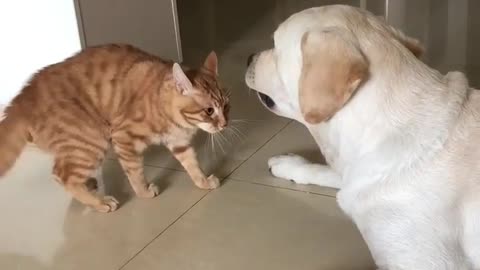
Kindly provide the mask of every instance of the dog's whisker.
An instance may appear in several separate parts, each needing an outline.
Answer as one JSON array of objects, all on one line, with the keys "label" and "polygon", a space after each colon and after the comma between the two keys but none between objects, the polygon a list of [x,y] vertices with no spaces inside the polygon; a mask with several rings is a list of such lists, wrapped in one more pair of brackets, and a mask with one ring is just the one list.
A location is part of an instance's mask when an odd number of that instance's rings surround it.
[{"label": "dog's whisker", "polygon": [[248,95],[250,98],[252,91],[253,93],[253,90],[249,88],[248,89]]}]

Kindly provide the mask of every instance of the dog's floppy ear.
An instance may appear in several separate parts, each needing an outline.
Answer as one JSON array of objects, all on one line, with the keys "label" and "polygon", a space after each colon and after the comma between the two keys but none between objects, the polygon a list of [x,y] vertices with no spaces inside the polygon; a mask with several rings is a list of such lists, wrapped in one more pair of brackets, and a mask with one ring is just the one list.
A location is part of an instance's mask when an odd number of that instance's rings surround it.
[{"label": "dog's floppy ear", "polygon": [[342,108],[362,82],[367,79],[369,66],[368,61],[360,50],[357,39],[344,30],[334,28],[330,28],[325,30],[320,30],[310,31],[304,34],[301,45],[303,60],[302,70],[299,82],[299,100],[301,112],[306,122],[312,124],[317,124],[330,118],[339,110]]}]

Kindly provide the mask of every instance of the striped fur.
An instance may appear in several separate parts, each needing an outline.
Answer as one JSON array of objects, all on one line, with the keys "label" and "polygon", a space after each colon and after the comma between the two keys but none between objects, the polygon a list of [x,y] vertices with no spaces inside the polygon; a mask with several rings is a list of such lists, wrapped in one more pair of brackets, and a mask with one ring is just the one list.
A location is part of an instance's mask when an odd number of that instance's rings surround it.
[{"label": "striped fur", "polygon": [[86,184],[104,159],[108,147],[112,145],[134,190],[139,197],[151,198],[158,194],[158,187],[146,182],[143,172],[143,151],[151,144],[165,144],[187,170],[195,184],[201,188],[216,188],[219,184],[215,176],[206,177],[201,171],[190,143],[199,127],[213,133],[221,130],[228,122],[228,98],[217,79],[217,59],[215,54],[211,53],[201,68],[184,71],[195,91],[187,95],[178,92],[178,83],[172,75],[173,62],[166,61],[128,45],[117,45],[113,44],[89,48],[62,62],[46,67],[33,76],[29,82],[5,110],[6,117],[0,123],[0,176],[4,175],[13,164],[27,142],[31,141],[40,148],[53,154],[55,161],[53,171],[55,177],[77,200],[102,212],[114,211],[118,206],[118,200],[109,196],[103,197],[93,194]]}]

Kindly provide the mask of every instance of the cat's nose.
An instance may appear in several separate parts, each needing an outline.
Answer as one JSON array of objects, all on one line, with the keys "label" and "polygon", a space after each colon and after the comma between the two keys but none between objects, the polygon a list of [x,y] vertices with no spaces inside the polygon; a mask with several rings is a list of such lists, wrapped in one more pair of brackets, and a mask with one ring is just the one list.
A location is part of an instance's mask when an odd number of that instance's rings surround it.
[{"label": "cat's nose", "polygon": [[221,129],[222,127],[222,129],[226,127],[227,127],[228,123],[228,121],[226,120],[224,120],[220,122],[219,125]]},{"label": "cat's nose", "polygon": [[250,54],[247,60],[247,67],[250,65],[253,60],[254,56],[255,56],[255,54],[251,54],[251,56]]}]

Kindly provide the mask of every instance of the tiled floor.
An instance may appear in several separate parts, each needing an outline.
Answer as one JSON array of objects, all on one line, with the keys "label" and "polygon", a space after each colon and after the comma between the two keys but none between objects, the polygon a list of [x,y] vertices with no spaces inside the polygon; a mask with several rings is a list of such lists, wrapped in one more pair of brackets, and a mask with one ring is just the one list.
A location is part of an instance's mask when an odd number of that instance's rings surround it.
[{"label": "tiled floor", "polygon": [[[163,147],[154,147],[146,153],[145,167],[148,179],[159,184],[162,191],[158,197],[148,200],[135,198],[113,155],[104,166],[102,191],[114,196],[121,201],[121,207],[114,213],[100,214],[86,208],[75,201],[50,177],[52,158],[34,148],[28,148],[8,176],[0,181],[0,269],[15,270],[86,269],[90,270],[143,269],[204,270],[248,269],[257,270],[311,270],[374,269],[370,255],[360,235],[353,224],[342,214],[335,201],[335,190],[314,186],[303,186],[272,177],[268,172],[267,160],[270,156],[287,152],[299,153],[315,161],[322,161],[321,155],[307,131],[300,125],[267,112],[259,103],[255,95],[246,89],[243,80],[246,58],[250,52],[269,46],[271,26],[252,28],[252,32],[242,31],[238,40],[225,39],[220,24],[218,35],[213,43],[220,56],[220,75],[233,93],[232,123],[236,133],[227,132],[224,139],[217,136],[214,149],[209,138],[201,134],[196,141],[200,161],[207,172],[216,174],[224,179],[221,188],[209,192],[197,189],[180,166]],[[198,63],[210,49],[200,46],[189,46],[184,43],[186,61]],[[194,36],[195,29],[184,28],[182,35]]]},{"label": "tiled floor", "polygon": [[246,89],[241,78],[245,55],[235,50],[233,54],[227,50],[221,55],[222,65],[220,72],[234,93],[232,118],[243,120],[231,122],[242,134],[226,134],[226,141],[219,138],[214,150],[205,136],[199,136],[196,145],[205,170],[226,178],[219,189],[209,192],[195,188],[179,164],[160,146],[147,151],[145,164],[148,180],[158,182],[163,192],[155,199],[147,200],[135,198],[121,170],[113,157],[104,165],[102,190],[117,197],[123,204],[115,213],[101,214],[91,211],[70,198],[50,177],[52,158],[30,146],[24,153],[10,174],[0,182],[0,269],[18,270],[41,269],[173,269],[184,270],[245,269],[274,270],[285,269],[373,269],[373,265],[368,251],[357,230],[336,205],[334,190],[313,186],[296,185],[288,181],[273,178],[268,172],[266,162],[271,155],[289,152],[301,153],[313,160],[321,160],[321,156],[307,131],[299,124],[275,116],[264,110],[258,102],[255,95]]},{"label": "tiled floor", "polygon": [[[319,156],[309,136],[300,125],[273,118],[260,125],[245,129],[247,140],[228,150],[225,158],[219,158],[218,166],[210,166],[226,178],[219,189],[209,192],[195,188],[185,173],[163,150],[155,149],[148,153],[146,169],[148,180],[158,182],[163,191],[156,199],[146,200],[135,198],[118,164],[113,160],[106,162],[103,172],[104,183],[100,188],[122,201],[121,208],[114,213],[100,214],[90,210],[73,200],[50,177],[51,158],[33,148],[28,148],[8,177],[0,182],[0,208],[1,216],[0,243],[0,269],[200,269],[369,269],[373,269],[369,253],[353,224],[341,213],[336,204],[333,191],[314,186],[300,186],[269,176],[265,161],[271,154],[295,151],[312,157]],[[204,164],[209,163],[205,154]]]},{"label": "tiled floor", "polygon": [[[272,46],[271,35],[277,24],[290,14],[307,7],[335,3],[358,5],[365,1],[353,0],[269,0],[261,1],[177,0],[184,58],[189,63],[199,64],[211,49],[216,49],[220,58],[220,75],[233,94],[232,131],[226,132],[225,138],[216,137],[215,147],[209,137],[201,134],[195,142],[203,168],[209,173],[214,173],[224,179],[221,188],[209,192],[197,189],[180,166],[163,147],[154,147],[146,152],[145,165],[147,178],[159,184],[162,191],[155,199],[146,200],[135,198],[113,154],[103,167],[103,181],[100,190],[118,198],[122,204],[115,213],[100,214],[90,210],[73,200],[50,176],[52,161],[50,157],[31,147],[26,150],[8,176],[0,180],[0,270],[85,270],[150,269],[195,270],[358,270],[375,269],[370,255],[360,235],[353,224],[342,214],[335,201],[336,190],[315,186],[305,186],[272,177],[267,170],[267,159],[273,155],[289,152],[299,153],[314,161],[323,161],[320,152],[305,128],[295,122],[277,117],[263,109],[255,95],[245,88],[243,77],[247,57],[250,53]],[[445,34],[442,25],[432,24],[430,43],[443,45],[429,48],[436,60],[452,60],[443,56],[448,50],[443,50],[444,41],[437,42],[436,29]],[[471,68],[469,73],[472,83],[478,87],[480,69],[474,57],[466,57]],[[475,53],[472,31],[469,48]],[[439,1],[438,5],[445,5],[446,1]],[[426,33],[425,27],[416,27]]]}]

